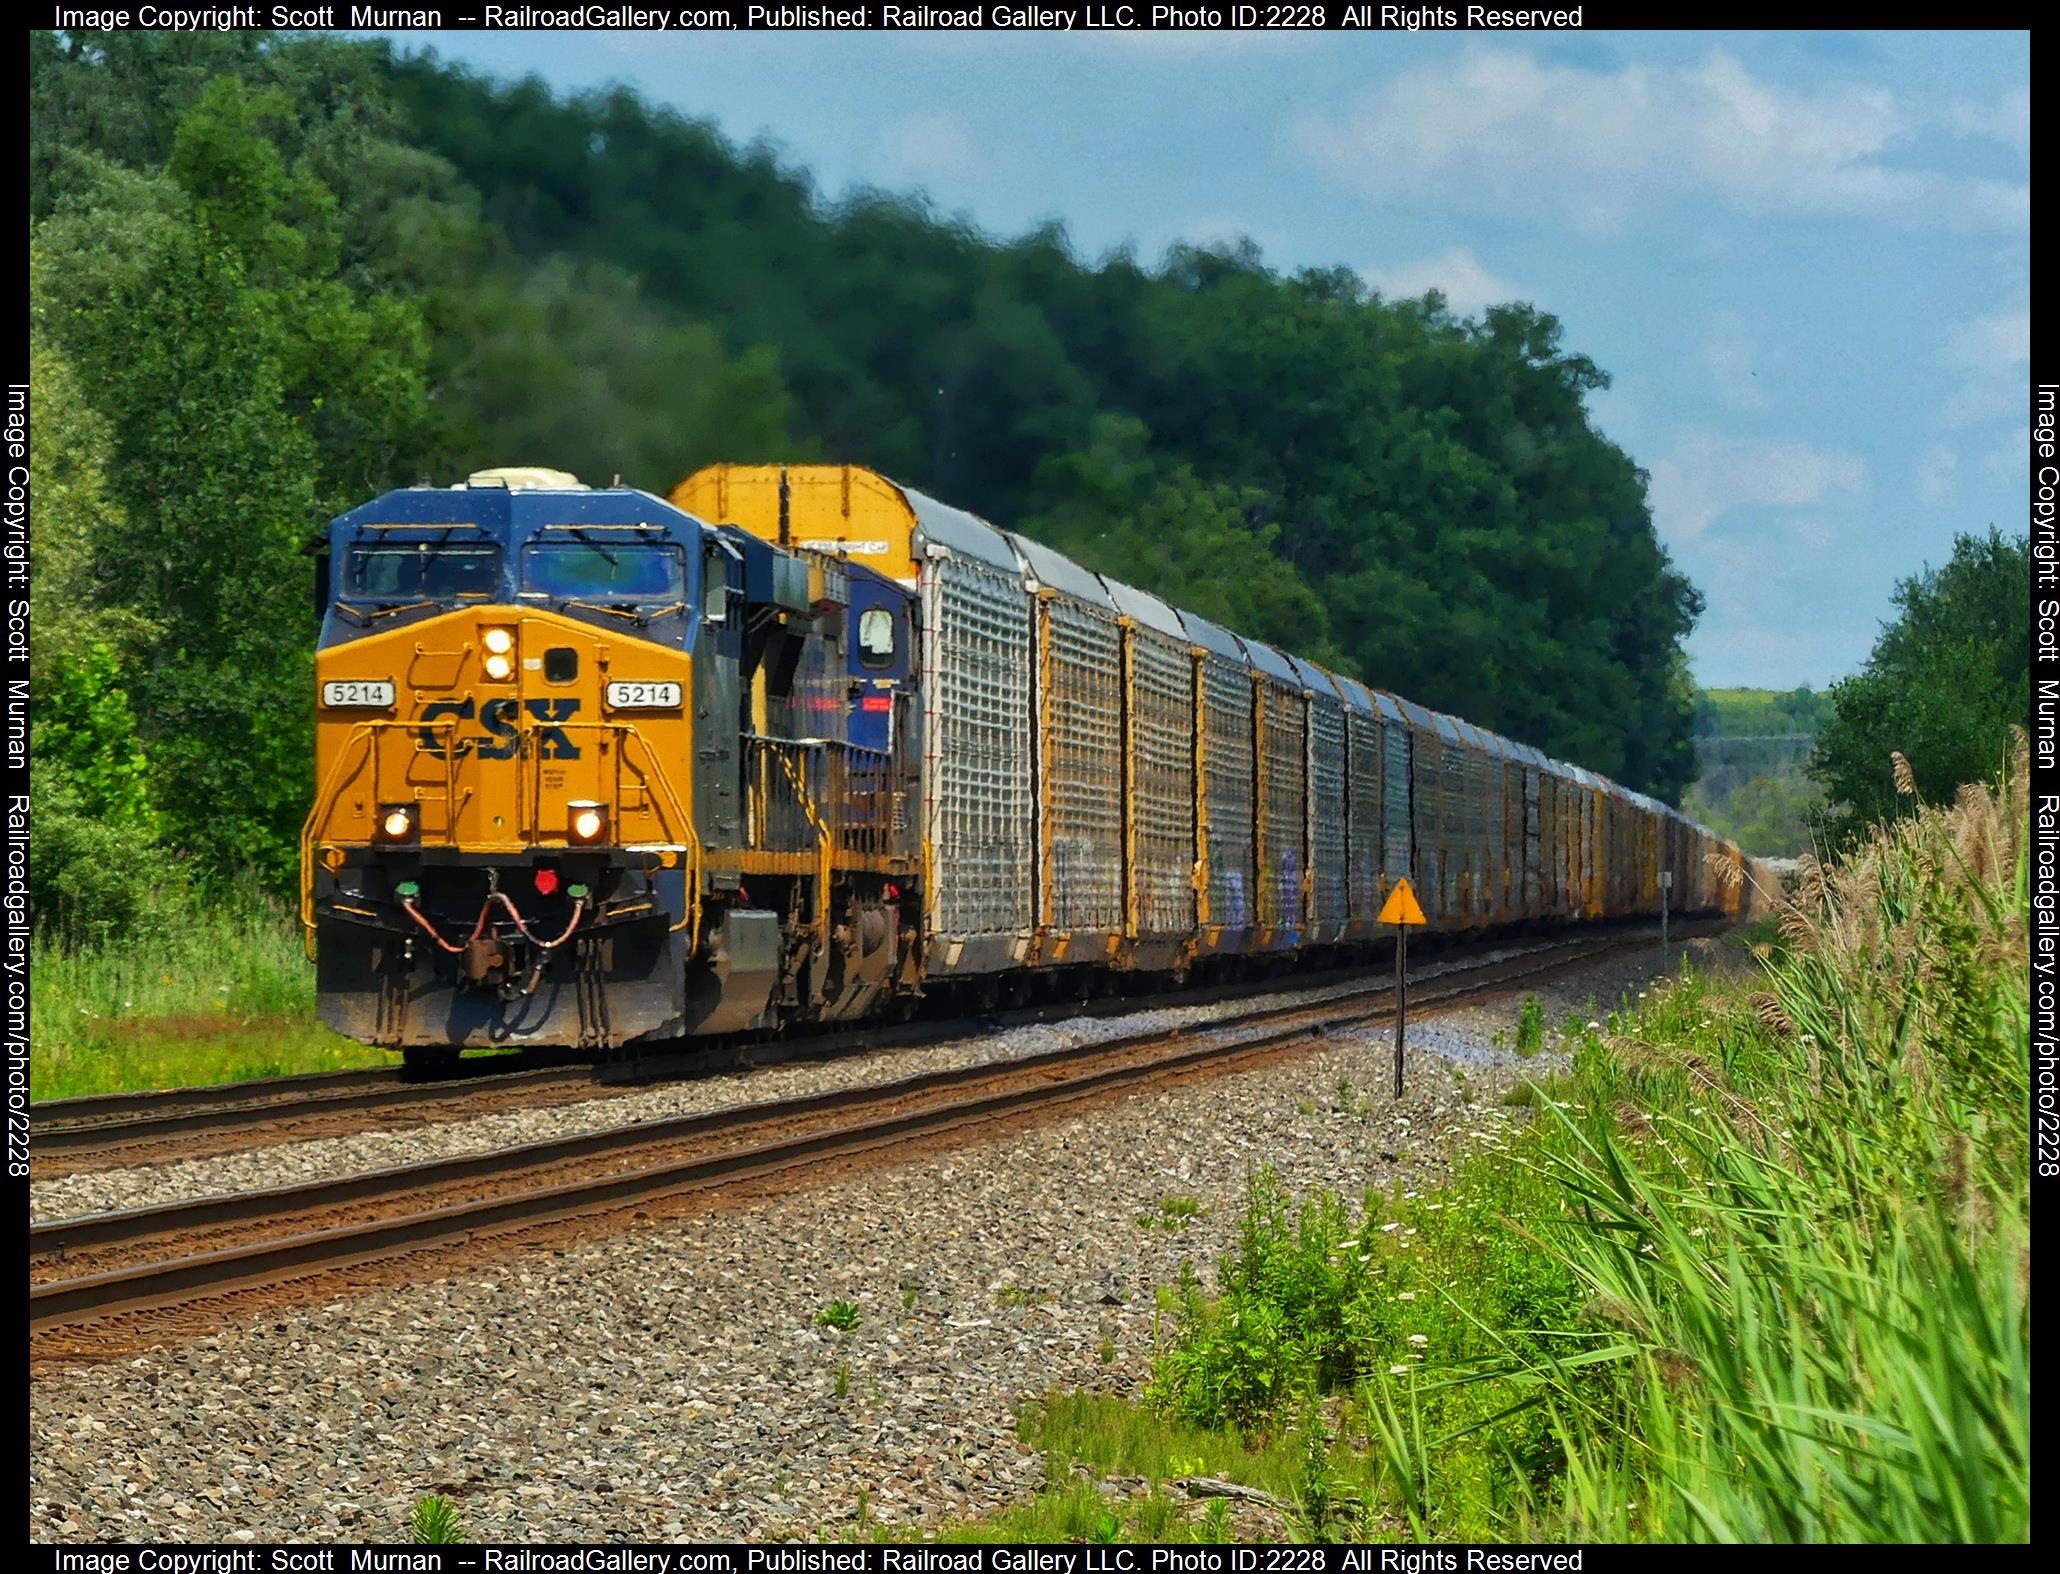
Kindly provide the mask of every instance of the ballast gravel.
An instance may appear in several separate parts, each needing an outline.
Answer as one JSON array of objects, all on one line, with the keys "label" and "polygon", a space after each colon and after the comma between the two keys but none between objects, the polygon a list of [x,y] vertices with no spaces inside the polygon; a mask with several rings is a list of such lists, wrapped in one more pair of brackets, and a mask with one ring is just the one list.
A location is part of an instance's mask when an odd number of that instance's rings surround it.
[{"label": "ballast gravel", "polygon": [[[1317,1001],[1366,986],[1357,982],[1275,993],[1237,1002],[1147,1009],[1114,1016],[1087,1016],[1004,1029],[942,1044],[876,1051],[834,1060],[806,1060],[668,1083],[635,1093],[612,1092],[581,1102],[502,1111],[467,1119],[270,1146],[166,1164],[86,1171],[31,1184],[30,1216],[36,1222],[302,1183],[380,1168],[487,1151],[646,1121],[889,1082],[933,1071],[1023,1058],[1136,1033],[1159,1031],[1247,1010]],[[1452,964],[1434,964],[1411,978],[1433,979]],[[1380,984],[1387,975],[1376,967],[1365,981]]]},{"label": "ballast gravel", "polygon": [[[1270,1164],[1291,1189],[1433,1186],[1455,1156],[1526,1116],[1497,1102],[1515,1081],[1553,1068],[1554,1052],[1524,1062],[1510,1052],[1522,994],[1412,1024],[1405,1097],[1389,1100],[1392,1040],[1378,1030],[1338,1037],[1304,1058],[1095,1106],[1059,1123],[865,1172],[863,1187],[793,1194],[504,1260],[433,1282],[382,1290],[120,1361],[44,1374],[32,1383],[29,1535],[32,1539],[397,1541],[422,1494],[451,1497],[473,1538],[510,1541],[717,1540],[847,1536],[870,1518],[907,1531],[993,1511],[1037,1488],[1043,1465],[1014,1435],[1017,1407],[1056,1386],[1134,1392],[1153,1351],[1155,1292],[1191,1262],[1206,1273],[1231,1242],[1248,1177]],[[1657,969],[1656,947],[1534,990],[1549,1024],[1596,1019]],[[1167,1198],[1195,1199],[1202,1212],[1184,1230],[1142,1226]],[[857,1307],[857,1326],[841,1334],[816,1321],[833,1301]]]}]

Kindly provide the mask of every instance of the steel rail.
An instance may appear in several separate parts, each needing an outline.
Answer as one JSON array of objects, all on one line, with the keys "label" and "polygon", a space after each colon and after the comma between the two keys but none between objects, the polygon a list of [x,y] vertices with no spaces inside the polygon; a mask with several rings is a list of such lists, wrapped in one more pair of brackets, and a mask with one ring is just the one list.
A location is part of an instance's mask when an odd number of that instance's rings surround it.
[{"label": "steel rail", "polygon": [[[149,1310],[409,1251],[437,1241],[526,1227],[792,1168],[804,1161],[855,1154],[1048,1104],[1067,1102],[1249,1056],[1364,1023],[1381,1012],[1393,986],[1383,983],[1317,1002],[1272,1007],[1035,1055],[934,1072],[870,1086],[626,1125],[484,1153],[430,1161],[274,1189],[37,1224],[30,1229],[31,1261],[62,1262],[69,1253],[131,1242],[179,1237],[265,1217],[290,1218],[380,1197],[400,1199],[469,1181],[558,1167],[579,1159],[669,1145],[733,1128],[739,1135],[836,1111],[891,1110],[818,1129],[525,1190],[37,1283],[30,1287],[30,1326],[37,1331],[115,1313]],[[1446,1002],[1582,965],[1641,940],[1611,940],[1442,970],[1417,993],[1420,1001]],[[983,1082],[1024,1084],[892,1112],[910,1098]],[[1123,1057],[1201,1037],[1212,1040],[1137,1062]],[[1228,1039],[1238,1027],[1286,1024]]]},{"label": "steel rail", "polygon": [[593,1079],[590,1066],[564,1066],[505,1071],[462,1072],[448,1079],[427,1082],[399,1066],[252,1080],[248,1082],[39,1102],[31,1106],[31,1152],[70,1154],[131,1146],[178,1134],[225,1129],[314,1115],[464,1099],[482,1090],[570,1083]]},{"label": "steel rail", "polygon": [[[433,1079],[399,1066],[284,1076],[237,1083],[39,1101],[31,1105],[31,1155],[87,1156],[155,1143],[166,1138],[281,1123],[309,1117],[470,1101],[505,1093],[590,1083],[602,1091],[736,1068],[879,1048],[920,1046],[983,1030],[990,1025],[1017,1026],[1087,1015],[1114,1015],[1172,1005],[1206,1004],[1258,994],[1319,988],[1365,972],[1363,964],[1132,996],[1056,1001],[987,1014],[974,1026],[963,1015],[891,1025],[838,1026],[777,1041],[715,1041],[693,1051],[596,1064],[573,1051],[541,1047],[463,1062],[457,1073]],[[1534,952],[1593,944],[1593,934],[1551,941]],[[1465,946],[1443,952],[1444,961],[1464,958]]]}]

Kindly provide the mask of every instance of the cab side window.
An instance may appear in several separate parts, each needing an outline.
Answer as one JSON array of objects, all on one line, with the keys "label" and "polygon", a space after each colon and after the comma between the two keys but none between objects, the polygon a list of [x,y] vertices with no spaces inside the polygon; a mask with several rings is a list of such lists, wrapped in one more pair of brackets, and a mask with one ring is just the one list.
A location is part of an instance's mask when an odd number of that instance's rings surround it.
[{"label": "cab side window", "polygon": [[861,662],[868,668],[884,668],[892,665],[895,655],[895,621],[891,611],[882,607],[871,607],[862,612],[858,621],[857,644]]}]

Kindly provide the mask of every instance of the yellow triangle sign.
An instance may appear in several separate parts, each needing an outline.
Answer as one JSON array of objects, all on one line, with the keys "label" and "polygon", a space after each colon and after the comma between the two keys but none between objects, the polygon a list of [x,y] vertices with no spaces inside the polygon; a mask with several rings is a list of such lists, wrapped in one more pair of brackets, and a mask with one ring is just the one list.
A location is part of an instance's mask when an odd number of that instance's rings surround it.
[{"label": "yellow triangle sign", "polygon": [[1378,923],[1408,926],[1423,926],[1427,920],[1408,880],[1403,877],[1392,891],[1377,918]]}]

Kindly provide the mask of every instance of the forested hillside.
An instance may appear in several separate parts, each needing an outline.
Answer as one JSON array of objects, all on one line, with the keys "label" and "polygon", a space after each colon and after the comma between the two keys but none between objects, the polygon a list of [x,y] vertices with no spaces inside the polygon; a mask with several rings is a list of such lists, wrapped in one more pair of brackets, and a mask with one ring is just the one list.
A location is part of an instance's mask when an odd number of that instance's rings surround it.
[{"label": "forested hillside", "polygon": [[1807,770],[1819,731],[1832,711],[1828,694],[1805,687],[1789,692],[1741,688],[1702,690],[1696,699],[1694,730],[1699,775],[1682,800],[1686,810],[1757,856],[1792,856],[1811,850],[1823,809],[1823,797]]},{"label": "forested hillside", "polygon": [[817,457],[869,464],[1236,626],[1672,799],[1692,779],[1691,700],[1680,644],[1701,604],[1655,538],[1642,471],[1588,422],[1584,397],[1607,380],[1544,313],[1519,305],[1456,321],[1438,299],[1384,301],[1345,270],[1278,275],[1248,249],[1080,259],[1058,230],[996,240],[899,195],[826,203],[800,171],[624,91],[567,99],[355,42],[282,35],[41,35],[30,41],[32,334],[36,363],[38,909],[70,930],[124,921],[151,885],[242,873],[287,888],[307,784],[310,646],[305,545],[330,514],[389,485],[516,461],[660,490],[706,461]]}]

